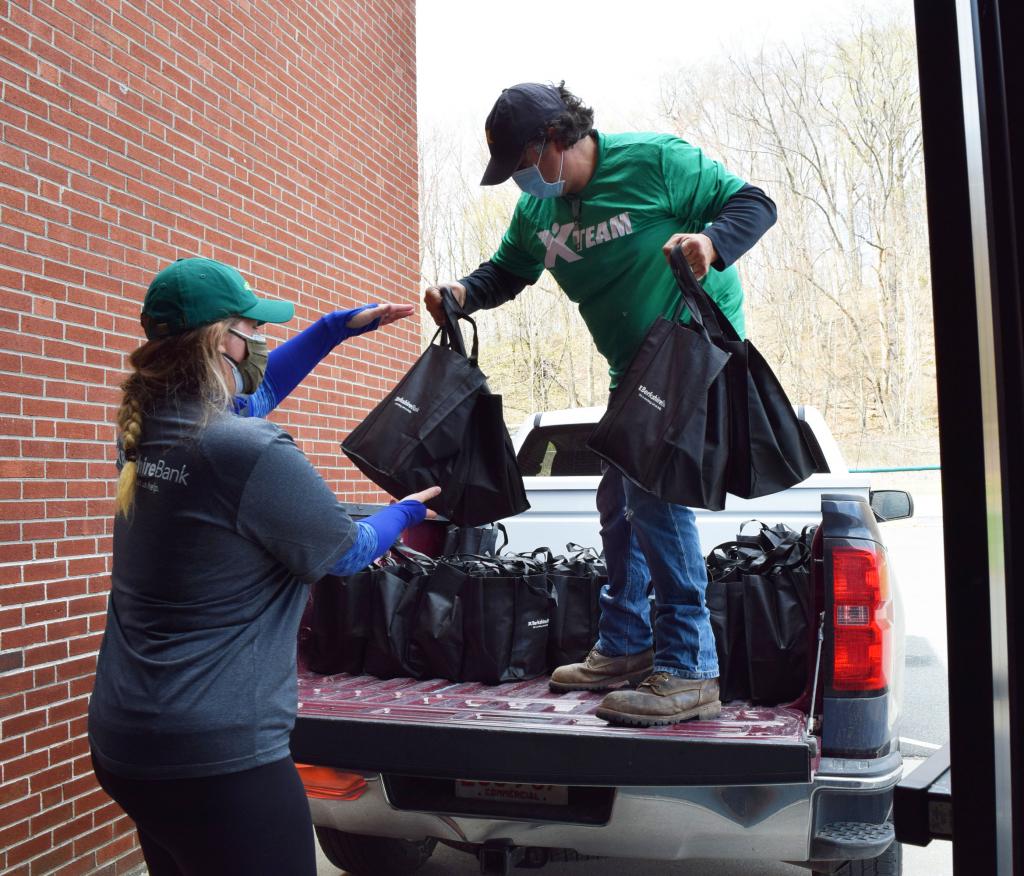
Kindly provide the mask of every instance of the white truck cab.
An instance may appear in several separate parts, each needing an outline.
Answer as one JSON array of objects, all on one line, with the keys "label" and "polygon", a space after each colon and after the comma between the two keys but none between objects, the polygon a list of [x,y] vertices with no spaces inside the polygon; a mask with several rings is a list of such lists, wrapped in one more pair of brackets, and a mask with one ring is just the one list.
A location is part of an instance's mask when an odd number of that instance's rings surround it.
[{"label": "white truck cab", "polygon": [[[512,438],[531,508],[518,516],[501,521],[509,536],[508,551],[527,551],[543,545],[559,551],[569,542],[601,549],[595,497],[602,470],[602,460],[585,446],[587,439],[605,411],[603,406],[535,413],[526,417]],[[821,497],[825,494],[846,494],[871,498],[869,477],[850,473],[840,450],[818,409],[802,404],[794,408],[819,461],[819,471],[790,490],[761,498],[746,500],[729,495],[724,511],[716,512],[695,510],[702,548],[705,554],[717,545],[734,539],[745,520],[758,519],[770,524],[784,523],[799,532],[807,524],[817,524],[821,518]]]}]

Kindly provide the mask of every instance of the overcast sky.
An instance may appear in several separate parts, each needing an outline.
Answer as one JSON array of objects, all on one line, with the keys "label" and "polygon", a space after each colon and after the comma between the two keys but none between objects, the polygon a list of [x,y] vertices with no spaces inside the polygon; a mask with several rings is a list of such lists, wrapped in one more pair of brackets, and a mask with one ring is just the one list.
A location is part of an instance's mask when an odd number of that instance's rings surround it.
[{"label": "overcast sky", "polygon": [[467,136],[482,135],[484,119],[502,88],[524,81],[566,81],[566,85],[596,110],[596,127],[611,131],[643,127],[657,101],[659,75],[705,58],[752,51],[783,40],[814,41],[829,31],[840,31],[858,9],[889,15],[900,10],[911,20],[912,0],[714,0],[710,3],[691,0],[594,0],[556,4],[500,3],[493,0],[417,0],[417,32],[419,121],[422,132],[447,125]]}]

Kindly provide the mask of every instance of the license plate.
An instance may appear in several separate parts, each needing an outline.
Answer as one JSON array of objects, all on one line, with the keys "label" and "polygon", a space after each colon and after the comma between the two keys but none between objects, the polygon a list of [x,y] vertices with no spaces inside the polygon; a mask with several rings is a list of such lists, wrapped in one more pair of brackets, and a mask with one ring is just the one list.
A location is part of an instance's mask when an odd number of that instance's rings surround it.
[{"label": "license plate", "polygon": [[568,805],[568,786],[521,784],[457,780],[455,784],[455,797],[512,803],[556,805]]}]

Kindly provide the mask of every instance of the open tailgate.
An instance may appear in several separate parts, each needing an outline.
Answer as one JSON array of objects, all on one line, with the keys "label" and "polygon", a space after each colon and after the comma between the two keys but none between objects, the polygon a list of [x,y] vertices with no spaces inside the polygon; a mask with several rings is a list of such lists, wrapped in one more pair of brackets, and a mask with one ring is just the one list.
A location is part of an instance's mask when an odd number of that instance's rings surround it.
[{"label": "open tailgate", "polygon": [[299,674],[299,709],[291,749],[296,761],[362,771],[433,777],[564,785],[683,786],[803,783],[810,781],[815,751],[814,740],[805,734],[806,716],[794,708],[725,704],[719,719],[652,728],[612,727],[592,714],[604,695],[595,692],[551,693],[545,677],[524,682],[495,686],[439,680],[379,679],[369,676],[316,676],[304,670]]}]

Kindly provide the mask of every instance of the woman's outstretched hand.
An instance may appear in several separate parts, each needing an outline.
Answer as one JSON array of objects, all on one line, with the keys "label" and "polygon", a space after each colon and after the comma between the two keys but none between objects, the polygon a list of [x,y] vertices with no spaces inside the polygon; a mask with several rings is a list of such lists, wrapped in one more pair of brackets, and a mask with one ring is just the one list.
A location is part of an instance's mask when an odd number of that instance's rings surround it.
[{"label": "woman's outstretched hand", "polygon": [[378,328],[408,317],[414,312],[414,306],[410,304],[384,303],[362,310],[351,317],[346,324],[346,328],[350,330],[358,330],[379,319]]},{"label": "woman's outstretched hand", "polygon": [[[441,493],[441,487],[437,486],[433,486],[419,492],[404,497],[402,501],[409,500],[413,500],[425,503]],[[432,519],[437,517],[437,513],[428,508],[426,513],[427,519]]]}]

